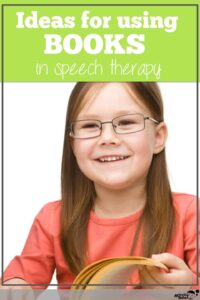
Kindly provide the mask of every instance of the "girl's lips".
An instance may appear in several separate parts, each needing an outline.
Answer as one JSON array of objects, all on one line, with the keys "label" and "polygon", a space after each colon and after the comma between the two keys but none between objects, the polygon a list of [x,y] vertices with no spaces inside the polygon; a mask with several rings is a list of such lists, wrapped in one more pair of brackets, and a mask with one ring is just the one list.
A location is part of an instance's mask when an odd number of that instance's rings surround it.
[{"label": "girl's lips", "polygon": [[109,156],[103,156],[96,159],[95,160],[101,163],[106,163],[115,162],[127,159],[129,156],[116,155],[113,155]]}]

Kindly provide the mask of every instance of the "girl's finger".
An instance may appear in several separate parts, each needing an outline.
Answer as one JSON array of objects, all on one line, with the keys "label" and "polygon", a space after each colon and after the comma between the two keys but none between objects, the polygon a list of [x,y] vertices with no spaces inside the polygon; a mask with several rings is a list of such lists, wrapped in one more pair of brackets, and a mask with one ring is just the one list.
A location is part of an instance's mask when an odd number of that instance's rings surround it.
[{"label": "girl's finger", "polygon": [[[176,288],[174,287],[173,286],[173,278],[168,278],[168,273],[164,272],[161,270],[155,267],[151,267],[147,266],[149,267],[144,267],[140,274],[141,282],[147,284],[152,284],[156,285],[156,288]],[[153,288],[153,287],[154,286],[150,287]],[[154,287],[155,289],[155,286]]]},{"label": "girl's finger", "polygon": [[156,254],[152,255],[152,258],[158,260],[158,261],[163,263],[164,264],[169,268],[180,270],[186,269],[190,269],[188,267],[183,260],[176,256],[172,254],[168,253],[162,253],[160,254]]}]

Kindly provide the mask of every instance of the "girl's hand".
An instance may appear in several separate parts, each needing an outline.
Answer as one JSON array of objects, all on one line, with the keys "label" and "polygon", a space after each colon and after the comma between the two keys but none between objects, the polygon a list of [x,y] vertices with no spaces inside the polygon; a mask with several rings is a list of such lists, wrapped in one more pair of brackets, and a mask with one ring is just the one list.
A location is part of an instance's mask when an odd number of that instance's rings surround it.
[{"label": "girl's hand", "polygon": [[[23,300],[33,300],[35,299],[33,291],[31,287],[32,286],[29,286],[27,282],[22,279],[18,278],[13,278],[3,282],[6,284],[14,284],[9,286],[1,285],[2,281],[0,284],[0,299],[9,300],[14,300],[18,299]],[[26,286],[16,286],[16,284],[26,284]]]},{"label": "girl's hand", "polygon": [[[152,255],[152,258],[166,265],[167,268],[169,269],[168,272],[165,271],[155,267],[143,267],[140,271],[140,275],[141,283],[144,284],[156,284],[156,286],[144,286],[144,288],[177,288],[177,286],[172,286],[175,284],[186,284],[188,285],[184,287],[182,285],[181,288],[189,289],[191,287],[187,284],[192,284],[192,273],[191,271],[184,261],[178,257],[172,254],[168,253],[161,253],[163,254]],[[162,286],[163,284],[168,285],[166,286]]]}]

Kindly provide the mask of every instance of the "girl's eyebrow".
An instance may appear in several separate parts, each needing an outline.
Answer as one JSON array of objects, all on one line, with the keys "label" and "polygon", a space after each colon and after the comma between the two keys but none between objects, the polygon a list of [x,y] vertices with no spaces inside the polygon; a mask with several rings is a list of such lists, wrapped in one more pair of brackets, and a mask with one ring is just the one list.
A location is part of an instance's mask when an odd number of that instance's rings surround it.
[{"label": "girl's eyebrow", "polygon": [[[93,114],[82,114],[78,116],[78,119],[93,119],[97,120],[101,119],[102,116]],[[119,111],[118,111],[113,114],[113,118],[124,115],[126,115],[134,113],[141,113],[141,111],[135,111],[125,110],[121,110]]]}]

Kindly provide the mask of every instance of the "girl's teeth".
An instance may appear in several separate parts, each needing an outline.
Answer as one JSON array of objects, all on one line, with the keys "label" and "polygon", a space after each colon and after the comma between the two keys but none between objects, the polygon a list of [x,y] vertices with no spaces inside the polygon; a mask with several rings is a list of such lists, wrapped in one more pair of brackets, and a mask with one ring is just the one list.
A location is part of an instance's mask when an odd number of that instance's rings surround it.
[{"label": "girl's teeth", "polygon": [[113,161],[122,160],[126,157],[122,156],[117,156],[119,157],[112,157],[100,158],[99,161],[104,162],[108,162]]}]

